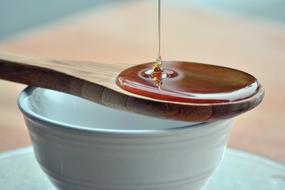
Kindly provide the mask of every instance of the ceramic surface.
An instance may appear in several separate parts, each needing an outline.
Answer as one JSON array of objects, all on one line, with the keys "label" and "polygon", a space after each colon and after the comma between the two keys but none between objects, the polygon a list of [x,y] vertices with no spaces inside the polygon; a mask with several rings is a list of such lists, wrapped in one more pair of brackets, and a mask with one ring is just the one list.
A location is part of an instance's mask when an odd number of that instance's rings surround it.
[{"label": "ceramic surface", "polygon": [[231,120],[223,120],[210,123],[190,123],[165,120],[117,111],[87,101],[77,97],[49,90],[37,88],[28,88],[19,96],[19,106],[24,114],[26,123],[29,129],[36,157],[41,167],[55,186],[61,190],[88,190],[93,189],[102,190],[199,190],[204,186],[219,164],[223,156],[231,126]]},{"label": "ceramic surface", "polygon": [[[284,190],[285,182],[285,166],[267,159],[258,156],[235,150],[229,149],[225,152],[225,157],[220,166],[211,178],[209,182],[203,190],[236,190],[240,189],[245,190],[252,190],[256,189],[261,190]],[[10,152],[0,154],[0,189],[7,190],[56,190],[48,180],[44,173],[42,172],[35,159],[31,147]]]}]

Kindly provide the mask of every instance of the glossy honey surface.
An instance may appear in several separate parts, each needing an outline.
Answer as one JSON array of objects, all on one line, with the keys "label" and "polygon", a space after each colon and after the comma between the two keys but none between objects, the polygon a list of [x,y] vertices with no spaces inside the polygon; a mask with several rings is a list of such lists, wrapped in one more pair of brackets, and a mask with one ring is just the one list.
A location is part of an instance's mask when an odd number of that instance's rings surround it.
[{"label": "glossy honey surface", "polygon": [[249,74],[241,71],[229,68],[212,65],[188,62],[164,61],[162,65],[162,71],[158,73],[152,70],[153,63],[148,63],[135,66],[127,69],[120,73],[117,79],[117,83],[120,87],[129,92],[154,99],[176,102],[207,104],[229,102],[233,102],[249,98],[257,93],[260,87],[259,83],[256,78]]}]

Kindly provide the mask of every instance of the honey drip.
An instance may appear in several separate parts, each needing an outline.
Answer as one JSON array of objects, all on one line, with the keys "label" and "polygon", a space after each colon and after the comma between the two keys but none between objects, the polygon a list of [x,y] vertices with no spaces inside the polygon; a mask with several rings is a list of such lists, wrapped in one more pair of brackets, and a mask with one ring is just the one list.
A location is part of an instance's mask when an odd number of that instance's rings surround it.
[{"label": "honey drip", "polygon": [[146,74],[150,76],[148,78],[154,79],[153,80],[154,82],[157,87],[160,88],[162,81],[164,78],[168,77],[166,73],[166,75],[163,74],[162,65],[161,48],[161,0],[158,0],[158,23],[158,56],[155,62],[152,67],[152,70],[147,71]]},{"label": "honey drip", "polygon": [[161,53],[161,0],[158,0],[158,22],[157,20],[158,24],[158,56],[156,60],[156,62],[153,67],[154,70],[161,71],[162,62]]}]

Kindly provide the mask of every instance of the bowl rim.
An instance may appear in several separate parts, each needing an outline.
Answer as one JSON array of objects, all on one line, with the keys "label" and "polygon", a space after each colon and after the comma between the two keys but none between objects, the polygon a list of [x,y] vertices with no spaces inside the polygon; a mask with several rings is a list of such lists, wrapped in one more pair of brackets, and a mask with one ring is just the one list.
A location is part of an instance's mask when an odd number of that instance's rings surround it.
[{"label": "bowl rim", "polygon": [[37,122],[46,124],[50,127],[58,129],[84,133],[92,134],[96,134],[119,135],[117,134],[126,135],[140,135],[138,136],[145,135],[164,135],[176,133],[183,133],[187,130],[190,130],[194,128],[207,127],[214,127],[212,126],[208,126],[207,124],[211,125],[211,123],[216,123],[233,120],[231,119],[224,119],[216,121],[208,122],[202,122],[190,125],[186,125],[177,127],[161,129],[156,129],[152,130],[148,129],[141,130],[117,129],[89,128],[91,127],[82,126],[74,124],[64,123],[66,122],[57,121],[41,115],[33,111],[24,104],[23,103],[25,98],[29,97],[35,89],[46,89],[44,88],[29,86],[22,90],[18,97],[17,104],[20,110],[23,114],[27,118]]}]

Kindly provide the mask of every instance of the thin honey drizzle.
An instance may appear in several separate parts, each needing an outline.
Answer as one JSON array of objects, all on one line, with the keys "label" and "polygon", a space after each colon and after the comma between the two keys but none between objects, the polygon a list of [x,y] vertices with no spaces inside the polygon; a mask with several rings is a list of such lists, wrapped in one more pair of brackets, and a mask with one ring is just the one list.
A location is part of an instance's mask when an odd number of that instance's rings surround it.
[{"label": "thin honey drizzle", "polygon": [[158,18],[157,24],[158,22],[158,53],[157,58],[154,64],[153,65],[153,80],[157,82],[159,84],[161,83],[161,79],[162,65],[161,48],[161,0],[158,0],[158,14],[157,18]]},{"label": "thin honey drizzle", "polygon": [[158,52],[156,61],[153,64],[151,69],[146,70],[143,74],[144,77],[152,80],[155,86],[160,90],[162,85],[163,80],[167,78],[176,76],[173,71],[166,70],[162,68],[163,60],[162,62],[161,49],[161,0],[156,1],[158,2],[157,7],[158,9],[157,14],[158,12],[157,19],[157,23],[158,29],[157,27],[158,43]]}]

